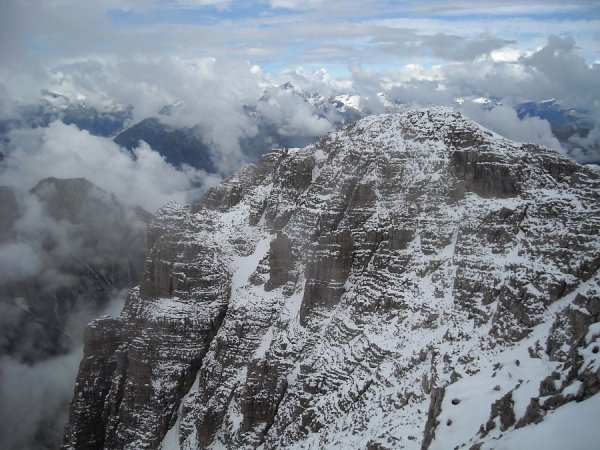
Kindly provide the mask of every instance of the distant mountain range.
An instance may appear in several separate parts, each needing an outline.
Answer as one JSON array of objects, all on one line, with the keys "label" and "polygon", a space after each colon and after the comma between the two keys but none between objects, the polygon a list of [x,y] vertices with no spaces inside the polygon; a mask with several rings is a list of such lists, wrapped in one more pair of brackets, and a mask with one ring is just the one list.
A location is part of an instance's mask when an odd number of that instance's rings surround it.
[{"label": "distant mountain range", "polygon": [[40,99],[37,103],[21,104],[17,106],[17,113],[20,118],[0,122],[0,131],[17,127],[45,127],[54,121],[59,120],[68,125],[73,124],[83,130],[87,130],[93,135],[109,137],[115,135],[125,128],[127,122],[131,120],[133,108],[131,106],[111,105],[104,110],[100,110],[93,106],[88,105],[85,101],[70,98],[64,95],[46,90],[42,90]]},{"label": "distant mountain range", "polygon": [[186,164],[213,173],[217,171],[210,155],[210,148],[203,141],[198,127],[186,127],[178,128],[162,123],[159,118],[153,117],[141,121],[121,132],[114,138],[114,142],[131,151],[138,146],[140,141],[144,141],[163,156],[170,163],[175,166]]},{"label": "distant mountain range", "polygon": [[[155,115],[132,124],[133,107],[114,105],[102,111],[79,100],[75,100],[61,94],[44,90],[38,103],[20,105],[18,109],[20,119],[0,121],[0,138],[5,139],[7,130],[17,127],[44,127],[53,121],[60,120],[66,124],[72,124],[95,135],[114,138],[116,143],[129,150],[136,148],[140,141],[145,141],[171,164],[178,167],[184,164],[213,173],[218,171],[214,159],[215,147],[207,141],[200,126],[176,126],[166,117],[175,116],[186,108],[185,102],[181,100],[162,107]],[[364,97],[351,93],[329,96],[307,91],[290,82],[282,85],[269,87],[256,103],[244,106],[243,111],[259,131],[255,136],[241,138],[240,147],[247,160],[255,163],[261,155],[273,148],[294,148],[303,147],[316,141],[321,136],[298,129],[281,111],[278,123],[264,113],[283,98],[297,105],[304,105],[314,117],[327,120],[332,131],[359,119],[372,114]],[[568,151],[574,147],[571,137],[586,137],[595,126],[588,111],[563,107],[556,99],[539,102],[524,102],[514,107],[519,117],[536,117],[548,121],[555,136]],[[388,113],[400,112],[409,108],[399,99],[391,99],[380,92],[378,99]],[[488,109],[499,104],[499,99],[477,98],[456,98],[456,103],[460,105],[469,102]]]},{"label": "distant mountain range", "polygon": [[555,99],[539,102],[527,102],[519,104],[516,108],[519,118],[528,117],[537,117],[548,121],[555,136],[560,142],[566,142],[570,138],[575,135],[582,137],[586,137],[594,125],[590,117],[589,111],[571,108],[565,108]]}]

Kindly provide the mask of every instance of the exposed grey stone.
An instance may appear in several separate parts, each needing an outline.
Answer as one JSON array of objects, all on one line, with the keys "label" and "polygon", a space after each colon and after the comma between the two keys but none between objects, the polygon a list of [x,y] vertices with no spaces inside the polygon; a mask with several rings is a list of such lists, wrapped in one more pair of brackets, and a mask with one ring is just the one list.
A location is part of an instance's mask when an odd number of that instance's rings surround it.
[{"label": "exposed grey stone", "polygon": [[442,408],[442,403],[444,398],[445,392],[444,388],[437,387],[432,389],[431,393],[431,397],[427,419],[427,422],[425,426],[424,437],[421,447],[421,450],[427,450],[435,437],[435,428],[439,425],[439,421],[437,418],[441,412]]},{"label": "exposed grey stone", "polygon": [[494,402],[491,406],[491,412],[485,428],[481,433],[482,436],[486,436],[488,432],[496,427],[496,418],[498,418],[500,422],[500,430],[505,431],[516,423],[516,419],[514,411],[514,403],[511,391],[506,394]]},{"label": "exposed grey stone", "polygon": [[270,243],[269,260],[269,268],[270,278],[265,287],[266,290],[271,290],[285,284],[293,278],[291,272],[294,266],[294,261],[292,253],[292,243],[288,237],[282,232],[278,231],[276,238]]}]

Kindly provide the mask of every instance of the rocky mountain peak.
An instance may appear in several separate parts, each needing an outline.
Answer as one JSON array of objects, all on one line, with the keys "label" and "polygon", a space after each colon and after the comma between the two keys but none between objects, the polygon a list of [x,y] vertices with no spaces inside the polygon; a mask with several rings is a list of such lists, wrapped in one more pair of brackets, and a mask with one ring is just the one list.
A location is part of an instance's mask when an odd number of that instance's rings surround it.
[{"label": "rocky mountain peak", "polygon": [[368,116],[340,133],[365,134],[375,137],[379,142],[404,140],[431,141],[441,141],[446,142],[453,137],[455,131],[461,130],[465,136],[469,134],[475,139],[483,142],[486,138],[489,144],[494,137],[497,141],[499,137],[466,117],[458,110],[447,107],[432,107],[421,109],[413,109],[401,114],[388,114]]},{"label": "rocky mountain peak", "polygon": [[[39,200],[46,214],[53,219],[59,221],[65,221],[78,226],[83,234],[92,234],[97,241],[97,235],[112,236],[111,241],[123,241],[124,246],[129,247],[124,239],[130,232],[130,228],[144,226],[153,218],[151,214],[138,207],[129,207],[111,194],[84,178],[77,178],[63,179],[50,177],[40,181],[30,192],[33,196]],[[139,242],[135,245],[139,248]]]},{"label": "rocky mountain peak", "polygon": [[599,344],[600,174],[549,150],[503,139],[448,108],[429,108],[364,119],[305,148],[275,151],[208,191],[201,203],[188,210],[177,204],[166,205],[150,227],[150,248],[142,283],[131,292],[121,317],[97,320],[88,327],[85,350],[65,438],[65,448],[256,448],[453,448],[460,445],[481,447],[559,413],[571,400],[595,402],[600,385],[600,362],[592,349]]}]

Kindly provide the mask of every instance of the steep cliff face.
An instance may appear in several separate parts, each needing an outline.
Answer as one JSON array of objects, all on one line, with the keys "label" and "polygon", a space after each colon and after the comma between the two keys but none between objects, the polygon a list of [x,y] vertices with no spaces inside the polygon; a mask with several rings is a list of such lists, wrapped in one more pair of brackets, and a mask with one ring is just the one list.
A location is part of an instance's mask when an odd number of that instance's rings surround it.
[{"label": "steep cliff face", "polygon": [[461,444],[482,446],[551,415],[573,400],[595,401],[600,385],[599,339],[600,299],[600,173],[539,147],[511,142],[484,129],[450,109],[436,108],[364,119],[304,149],[273,152],[215,188],[191,212],[181,205],[167,204],[150,227],[150,251],[142,284],[132,292],[119,319],[99,319],[90,325],[65,439],[65,448],[289,448],[453,448]]}]

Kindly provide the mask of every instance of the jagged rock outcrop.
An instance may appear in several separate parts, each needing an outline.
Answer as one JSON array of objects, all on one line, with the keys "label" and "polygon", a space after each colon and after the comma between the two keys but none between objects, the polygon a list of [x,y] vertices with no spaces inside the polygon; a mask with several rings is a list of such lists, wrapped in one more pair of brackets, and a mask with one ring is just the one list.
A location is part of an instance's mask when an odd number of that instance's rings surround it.
[{"label": "jagged rock outcrop", "polygon": [[171,204],[158,211],[159,217],[149,228],[150,252],[144,277],[139,288],[130,292],[123,315],[117,319],[107,317],[99,319],[88,328],[85,339],[86,352],[77,382],[77,388],[83,394],[75,398],[71,408],[86,411],[76,417],[78,428],[70,428],[68,438],[73,446],[84,448],[122,448],[126,445],[142,448],[146,445],[156,448],[175,419],[181,398],[190,388],[202,359],[221,324],[226,311],[231,282],[228,272],[222,270],[223,264],[218,247],[206,240],[206,236],[217,230],[186,230],[185,225],[189,219],[189,213],[179,205]]},{"label": "jagged rock outcrop", "polygon": [[274,152],[212,189],[191,211],[173,203],[160,211],[150,230],[150,252],[142,285],[131,292],[121,317],[92,322],[65,435],[65,448],[373,448],[428,448],[481,447],[552,412],[566,402],[596,397],[600,366],[598,357],[600,274],[600,173],[538,146],[514,143],[484,129],[449,108],[434,108],[366,118],[304,149]]}]

